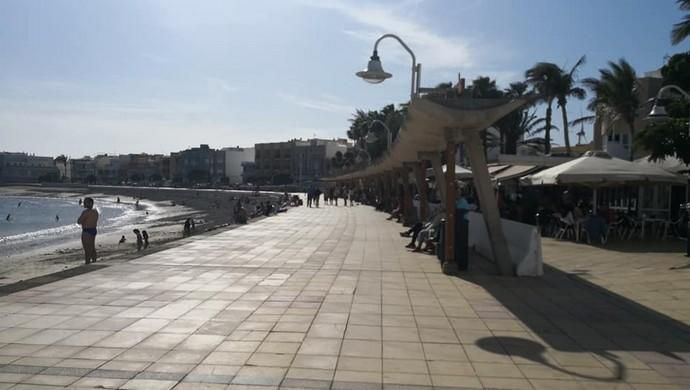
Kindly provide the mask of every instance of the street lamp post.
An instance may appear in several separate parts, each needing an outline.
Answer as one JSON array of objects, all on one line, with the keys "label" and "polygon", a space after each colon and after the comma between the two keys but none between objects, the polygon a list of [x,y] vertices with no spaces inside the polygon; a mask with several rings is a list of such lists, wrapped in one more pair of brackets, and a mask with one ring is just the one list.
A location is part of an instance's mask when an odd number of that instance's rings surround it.
[{"label": "street lamp post", "polygon": [[[660,101],[664,93],[672,90],[677,92],[687,99],[690,99],[690,94],[678,86],[676,85],[666,85],[659,90],[654,100],[654,104],[650,112],[647,117],[647,119],[652,120],[663,120],[668,119],[668,115],[664,105]],[[689,121],[688,133],[690,136],[690,119]]]},{"label": "street lamp post", "polygon": [[[664,93],[672,90],[681,94],[684,98],[688,99],[690,98],[690,94],[678,86],[676,85],[666,85],[659,90],[654,100],[654,104],[646,119],[651,120],[665,120],[669,118],[664,105],[660,101]],[[689,183],[686,183],[686,201],[685,205],[686,213],[690,215],[690,176],[689,178]],[[686,233],[686,256],[690,256],[690,218],[688,221]],[[688,123],[688,137],[690,137],[690,117]]]},{"label": "street lamp post", "polygon": [[411,56],[412,60],[411,90],[410,95],[410,99],[412,100],[417,97],[417,93],[419,92],[421,69],[421,64],[417,64],[415,55],[409,47],[405,44],[403,40],[396,35],[392,34],[385,34],[376,40],[372,55],[366,69],[356,73],[357,76],[370,83],[377,84],[384,81],[393,75],[383,70],[380,59],[378,55],[378,46],[381,41],[386,38],[392,38],[398,41]]},{"label": "street lamp post", "polygon": [[[371,130],[372,126],[377,123],[383,126],[386,132],[387,138],[387,151],[390,151],[392,144],[392,133],[389,127],[382,121],[374,119],[369,124],[368,129]],[[367,136],[367,143],[374,143],[379,139],[376,135],[370,132]]]}]

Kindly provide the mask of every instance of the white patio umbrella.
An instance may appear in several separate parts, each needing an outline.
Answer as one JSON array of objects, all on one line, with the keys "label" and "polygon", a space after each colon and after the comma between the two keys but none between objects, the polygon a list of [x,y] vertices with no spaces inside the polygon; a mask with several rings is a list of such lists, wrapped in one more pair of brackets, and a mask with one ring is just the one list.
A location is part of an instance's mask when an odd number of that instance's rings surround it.
[{"label": "white patio umbrella", "polygon": [[650,161],[649,159],[650,155],[642,158],[635,160],[635,164],[636,163],[643,165],[649,165],[659,167],[669,172],[674,173],[682,173],[690,171],[690,165],[684,164],[681,160],[677,158],[672,156],[668,156],[662,159],[655,161]]},{"label": "white patio umbrella", "polygon": [[[467,179],[473,178],[472,171],[462,167],[458,165],[455,165],[455,175],[456,179],[462,180]],[[426,171],[426,177],[434,177],[435,175],[433,168],[428,168]],[[444,174],[445,174],[447,170],[447,166],[445,164],[441,167]]]},{"label": "white patio umbrella", "polygon": [[599,151],[590,151],[581,157],[522,178],[521,183],[525,185],[552,185],[579,184],[595,186],[612,185],[624,183],[677,183],[682,184],[686,179],[682,176],[668,172],[658,166],[641,164],[611,157],[608,153]]}]

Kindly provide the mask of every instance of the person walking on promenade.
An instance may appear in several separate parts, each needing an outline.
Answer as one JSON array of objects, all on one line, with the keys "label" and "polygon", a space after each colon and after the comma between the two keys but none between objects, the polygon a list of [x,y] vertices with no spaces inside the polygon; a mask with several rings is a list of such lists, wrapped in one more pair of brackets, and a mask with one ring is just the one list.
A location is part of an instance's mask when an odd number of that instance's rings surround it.
[{"label": "person walking on promenade", "polygon": [[143,230],[142,232],[142,236],[144,243],[144,247],[142,248],[146,249],[149,245],[149,236],[147,231],[145,230]]},{"label": "person walking on promenade", "polygon": [[81,240],[85,255],[85,263],[89,264],[96,261],[97,254],[96,253],[95,240],[97,232],[97,226],[99,215],[98,211],[93,209],[94,203],[93,199],[89,197],[86,197],[83,202],[85,209],[76,222],[82,226],[82,233]]},{"label": "person walking on promenade", "polygon": [[314,199],[315,205],[318,209],[319,205],[320,199],[322,193],[320,189],[321,188],[316,188],[314,192]]}]

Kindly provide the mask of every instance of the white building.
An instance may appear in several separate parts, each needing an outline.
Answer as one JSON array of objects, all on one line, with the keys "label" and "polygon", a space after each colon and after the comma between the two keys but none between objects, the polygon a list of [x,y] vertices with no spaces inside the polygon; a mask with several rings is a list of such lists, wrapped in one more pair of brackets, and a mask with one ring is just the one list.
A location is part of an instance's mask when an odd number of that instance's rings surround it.
[{"label": "white building", "polygon": [[230,184],[241,184],[243,181],[242,174],[243,176],[243,163],[253,163],[255,159],[255,150],[253,147],[249,148],[240,148],[239,146],[232,148],[224,148],[221,150],[225,152],[225,174]]},{"label": "white building", "polygon": [[52,157],[37,156],[25,153],[0,152],[0,182],[14,183],[35,182],[46,180],[53,181],[59,180],[59,172]]},{"label": "white building", "polygon": [[[600,130],[602,138],[602,147],[604,151],[608,152],[611,156],[627,160],[630,158],[630,149],[634,141],[630,135],[630,130],[627,124],[622,120],[617,120],[612,123],[608,123],[605,118],[601,118],[600,123]],[[663,81],[660,71],[646,72],[642,77],[638,77],[638,91],[640,106],[638,109],[638,116],[635,121],[634,127],[636,132],[642,130],[646,125],[645,119],[652,108],[653,103],[649,100],[655,97],[662,85]],[[635,158],[643,156],[648,153],[638,148],[635,151]]]}]

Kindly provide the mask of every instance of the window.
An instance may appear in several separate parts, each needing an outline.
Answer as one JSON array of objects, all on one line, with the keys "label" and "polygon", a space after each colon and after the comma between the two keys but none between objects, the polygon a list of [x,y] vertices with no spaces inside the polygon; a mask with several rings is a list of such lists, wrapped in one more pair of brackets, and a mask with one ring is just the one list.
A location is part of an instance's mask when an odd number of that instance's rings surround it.
[{"label": "window", "polygon": [[622,141],[623,145],[626,145],[627,146],[629,142],[628,141],[629,139],[628,134],[623,134],[622,137]]},{"label": "window", "polygon": [[615,134],[614,137],[614,142],[619,143],[620,143],[620,134]]}]

